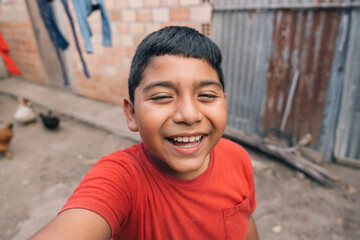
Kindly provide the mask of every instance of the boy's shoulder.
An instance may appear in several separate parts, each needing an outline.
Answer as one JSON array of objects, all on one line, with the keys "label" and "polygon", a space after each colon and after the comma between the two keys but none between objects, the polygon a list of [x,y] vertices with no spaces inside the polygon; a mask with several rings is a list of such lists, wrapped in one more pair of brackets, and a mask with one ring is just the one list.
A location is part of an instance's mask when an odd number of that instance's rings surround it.
[{"label": "boy's shoulder", "polygon": [[142,162],[145,154],[144,155],[143,145],[142,143],[138,143],[131,146],[127,148],[115,151],[116,152],[111,153],[100,158],[100,160],[96,162],[93,168],[111,168],[119,170],[120,169],[126,169],[126,172],[130,173],[134,173],[139,166],[140,162]]},{"label": "boy's shoulder", "polygon": [[128,159],[129,157],[132,158],[132,157],[137,158],[141,156],[142,154],[143,147],[143,143],[137,143],[127,148],[121,149],[104,156],[102,158],[122,159]]},{"label": "boy's shoulder", "polygon": [[215,149],[219,149],[220,150],[225,154],[232,154],[243,155],[247,157],[249,156],[247,152],[241,145],[230,140],[225,138],[221,138],[217,145],[216,145]]},{"label": "boy's shoulder", "polygon": [[252,171],[252,164],[250,156],[248,152],[240,145],[228,139],[222,138],[221,138],[219,142],[214,149],[215,155],[222,159],[222,163],[226,162],[226,166],[228,167],[232,166],[234,168],[239,170],[240,171]]}]

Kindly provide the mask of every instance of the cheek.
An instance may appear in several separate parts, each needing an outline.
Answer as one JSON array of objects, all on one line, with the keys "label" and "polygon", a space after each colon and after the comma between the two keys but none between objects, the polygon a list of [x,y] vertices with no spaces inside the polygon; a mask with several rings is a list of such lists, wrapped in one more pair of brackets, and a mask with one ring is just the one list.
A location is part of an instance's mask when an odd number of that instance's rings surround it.
[{"label": "cheek", "polygon": [[226,101],[224,101],[211,108],[207,109],[206,110],[206,114],[208,117],[213,123],[215,125],[218,127],[222,127],[223,126],[225,127],[227,120],[227,108]]},{"label": "cheek", "polygon": [[144,106],[140,109],[136,109],[138,114],[137,115],[138,125],[140,130],[148,132],[157,132],[168,118],[168,112],[169,112],[166,108],[158,107],[150,107]]},{"label": "cheek", "polygon": [[227,112],[225,107],[224,109],[220,110],[216,115],[216,123],[219,128],[225,128],[227,121]]}]

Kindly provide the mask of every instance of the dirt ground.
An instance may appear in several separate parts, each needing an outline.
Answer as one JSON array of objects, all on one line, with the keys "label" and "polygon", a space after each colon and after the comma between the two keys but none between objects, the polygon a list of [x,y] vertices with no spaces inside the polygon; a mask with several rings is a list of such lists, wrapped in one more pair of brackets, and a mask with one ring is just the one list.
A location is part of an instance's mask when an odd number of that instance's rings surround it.
[{"label": "dirt ground", "polygon": [[[15,135],[9,147],[14,157],[10,160],[6,160],[4,155],[0,155],[0,240],[19,240],[26,239],[55,216],[79,182],[95,162],[103,155],[130,146],[133,142],[80,123],[71,118],[62,116],[60,128],[56,131],[50,132],[43,127],[39,118],[35,123],[28,125],[14,124]],[[329,163],[323,166],[341,179],[333,189],[324,188],[306,178],[303,174],[288,168],[272,158],[254,150],[247,148],[252,158],[253,163],[258,205],[254,215],[260,238],[272,240],[279,239],[309,240],[316,239],[338,240],[360,239],[360,170]],[[0,126],[13,121],[13,114],[16,107],[16,101],[12,98],[0,94]],[[36,107],[37,112],[44,112],[47,110]]]}]

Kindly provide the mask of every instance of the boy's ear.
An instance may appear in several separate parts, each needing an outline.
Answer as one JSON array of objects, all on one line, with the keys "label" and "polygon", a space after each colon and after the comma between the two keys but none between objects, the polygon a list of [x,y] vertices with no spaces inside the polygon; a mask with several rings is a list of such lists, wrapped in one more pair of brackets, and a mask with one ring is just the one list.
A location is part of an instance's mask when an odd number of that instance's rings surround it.
[{"label": "boy's ear", "polygon": [[123,107],[127,122],[129,130],[134,131],[132,132],[137,132],[138,130],[138,128],[136,120],[134,106],[132,102],[127,98],[125,98],[123,103]]}]

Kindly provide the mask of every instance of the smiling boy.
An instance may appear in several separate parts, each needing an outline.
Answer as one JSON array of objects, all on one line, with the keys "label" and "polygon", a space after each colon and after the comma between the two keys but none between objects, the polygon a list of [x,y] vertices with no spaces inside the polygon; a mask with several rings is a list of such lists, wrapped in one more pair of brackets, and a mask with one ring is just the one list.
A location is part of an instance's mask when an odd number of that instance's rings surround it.
[{"label": "smiling boy", "polygon": [[42,230],[32,239],[227,239],[258,239],[255,224],[251,215],[256,205],[254,184],[250,159],[245,150],[238,145],[222,138],[227,119],[227,104],[221,65],[221,54],[219,49],[210,39],[191,28],[173,26],[164,28],[147,36],[140,44],[133,59],[129,80],[129,99],[124,99],[124,110],[130,131],[139,131],[142,142],[127,149],[119,151],[104,157],[94,165],[70,198],[58,216]]}]

